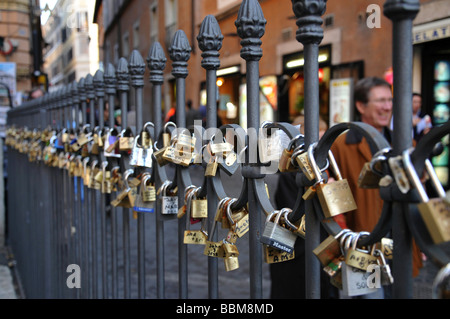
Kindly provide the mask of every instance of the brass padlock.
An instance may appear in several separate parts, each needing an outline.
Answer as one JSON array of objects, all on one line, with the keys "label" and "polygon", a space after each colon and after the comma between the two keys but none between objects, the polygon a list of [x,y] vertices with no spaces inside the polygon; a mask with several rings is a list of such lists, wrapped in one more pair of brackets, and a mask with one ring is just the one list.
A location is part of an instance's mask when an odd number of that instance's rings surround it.
[{"label": "brass padlock", "polygon": [[193,192],[193,196],[191,202],[192,208],[191,206],[192,211],[191,216],[192,214],[192,218],[207,218],[208,216],[207,199],[205,198],[197,198],[197,194],[201,189],[201,187],[199,187],[194,191]]},{"label": "brass padlock", "polygon": [[362,270],[366,271],[370,265],[377,265],[379,259],[375,255],[375,245],[372,245],[371,251],[367,250],[364,250],[357,248],[357,243],[361,235],[367,235],[370,233],[365,232],[361,232],[355,235],[352,239],[352,246],[347,251],[345,258],[345,263],[349,266]]},{"label": "brass padlock", "polygon": [[184,241],[183,239],[184,244],[190,244],[205,245],[207,244],[208,236],[207,232],[204,229],[204,224],[207,219],[202,219],[200,230],[190,230],[191,220],[191,205],[192,197],[195,191],[190,188],[190,192],[186,191],[185,201],[186,213],[186,229],[184,233]]},{"label": "brass padlock", "polygon": [[218,160],[217,156],[215,156],[211,155],[210,160],[207,164],[205,171],[205,176],[210,177],[212,177],[216,175],[217,174],[218,164]]},{"label": "brass padlock", "polygon": [[287,253],[287,252],[276,249],[267,245],[263,244],[263,247],[264,261],[269,264],[277,263],[291,260],[295,258],[295,250],[291,253]]},{"label": "brass padlock", "polygon": [[340,214],[355,210],[357,207],[351,190],[347,180],[343,178],[336,163],[331,151],[329,151],[328,156],[332,168],[337,179],[336,181],[329,183],[324,183],[319,169],[314,159],[313,150],[317,143],[312,143],[308,149],[308,157],[316,177],[317,182],[315,188],[323,213],[326,218],[330,218]]},{"label": "brass padlock", "polygon": [[224,260],[225,270],[228,271],[226,272],[235,270],[239,268],[239,264],[238,257],[232,256],[228,256],[230,257],[225,257]]},{"label": "brass padlock", "polygon": [[224,258],[225,254],[223,248],[223,241],[220,241],[216,242],[211,239],[214,237],[215,231],[217,227],[217,221],[215,220],[213,224],[212,228],[208,236],[203,253],[205,255],[211,257],[220,258]]},{"label": "brass padlock", "polygon": [[313,251],[314,254],[319,260],[323,266],[327,266],[331,261],[337,258],[342,255],[341,247],[339,243],[338,239],[345,234],[351,231],[347,229],[344,229],[335,236],[330,235],[316,247]]},{"label": "brass padlock", "polygon": [[446,194],[438,178],[430,161],[427,159],[425,163],[425,167],[433,186],[439,197],[430,199],[427,194],[425,189],[421,182],[419,177],[410,159],[409,150],[405,150],[402,155],[404,166],[409,179],[416,189],[422,202],[416,205],[432,239],[435,244],[438,244],[450,241],[450,205],[446,200]]}]

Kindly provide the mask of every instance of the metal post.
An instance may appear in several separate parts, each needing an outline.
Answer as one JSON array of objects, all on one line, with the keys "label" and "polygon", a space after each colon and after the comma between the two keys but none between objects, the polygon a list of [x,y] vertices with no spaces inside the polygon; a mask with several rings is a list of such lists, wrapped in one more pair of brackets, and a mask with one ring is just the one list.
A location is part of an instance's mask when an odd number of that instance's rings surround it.
[{"label": "metal post", "polygon": [[[117,274],[117,257],[116,253],[118,248],[117,241],[117,220],[116,209],[110,204],[111,232],[111,258],[112,278],[111,282],[112,286],[112,298],[114,299],[118,298],[118,287],[117,283],[118,279]],[[104,73],[105,91],[108,96],[109,118],[109,128],[113,129],[115,125],[114,118],[115,101],[116,87],[116,82],[115,69],[112,64],[108,63],[105,73]],[[113,168],[112,162],[115,162],[115,158],[109,158],[110,168]]]},{"label": "metal post", "polygon": [[[101,271],[102,287],[102,297],[105,299],[108,295],[107,265],[107,261],[106,224],[106,209],[105,211],[106,204],[105,193],[101,190],[99,190],[100,196],[100,208],[99,212],[100,224],[101,252],[101,265],[102,273]],[[98,121],[98,133],[104,131],[104,99],[105,95],[104,82],[104,75],[101,70],[97,70],[93,78],[93,82],[95,91],[95,95],[97,99]],[[100,170],[104,168],[105,159],[102,151],[100,149],[100,153],[98,157]]]},{"label": "metal post", "polygon": [[[129,65],[131,84],[135,91],[136,113],[136,133],[143,128],[142,110],[143,106],[143,90],[144,82],[143,77],[145,70],[145,63],[139,51],[133,50],[130,56]],[[138,294],[139,298],[145,298],[145,214],[139,213],[137,218],[138,228],[138,280]]]},{"label": "metal post", "polygon": [[[326,0],[312,2],[303,0],[292,0],[293,10],[297,19],[296,22],[298,29],[296,33],[296,39],[304,45],[304,56],[305,62],[304,66],[305,88],[304,92],[305,106],[304,113],[307,120],[305,123],[305,147],[319,140],[319,91],[318,68],[318,47],[323,38],[323,31],[321,27],[322,22],[321,15],[323,15],[326,9]],[[320,222],[315,214],[311,201],[307,201],[305,205],[306,215],[306,223],[308,230],[305,241],[305,245],[306,263],[305,267],[306,277],[306,297],[310,299],[320,299],[320,263],[315,257],[312,252],[320,243]]]},{"label": "metal post", "polygon": [[[207,132],[212,133],[209,129],[217,127],[216,80],[217,80],[216,71],[220,66],[219,51],[222,46],[223,36],[217,21],[212,15],[207,15],[201,24],[199,34],[197,38],[199,47],[202,51],[202,66],[206,71],[207,95],[207,113],[206,124]],[[218,260],[214,257],[208,257],[208,284],[209,298],[214,299],[218,299]],[[208,234],[210,234],[214,223],[215,214],[218,203],[211,178],[208,178],[207,183],[208,221]],[[208,240],[217,241],[217,232]],[[205,136],[208,141],[212,136]]]},{"label": "metal post", "polygon": [[[163,70],[165,69],[167,60],[164,54],[164,52],[159,42],[155,42],[150,49],[147,60],[150,73],[149,80],[153,86],[152,90],[153,104],[153,117],[155,128],[155,141],[162,130],[161,94],[161,86],[164,80],[163,75]],[[165,289],[164,285],[165,281],[164,260],[164,225],[161,213],[161,202],[157,200],[156,207],[156,258],[157,280],[156,284],[157,298],[162,299],[165,297]],[[162,186],[162,181],[168,180],[163,168],[155,164],[154,170],[155,178],[155,188],[158,189]]]},{"label": "metal post", "polygon": [[[117,89],[120,95],[120,101],[122,116],[122,128],[127,128],[128,99],[129,84],[128,61],[124,58],[120,58],[116,69],[117,83]],[[131,295],[131,280],[130,257],[130,245],[129,222],[130,209],[126,208],[122,209],[123,221],[122,219],[123,227],[123,244],[124,266],[124,298],[129,299]],[[124,154],[121,154],[120,167],[121,172],[125,172],[126,160]]]},{"label": "metal post", "polygon": [[[260,38],[264,35],[266,22],[261,8],[257,0],[244,0],[241,5],[238,13],[238,17],[235,23],[242,47],[240,54],[243,59],[246,60],[247,70],[246,78],[247,88],[247,129],[249,133],[249,145],[257,145],[260,122],[259,95],[259,61],[262,56],[261,42]],[[253,182],[256,179],[262,177],[256,165],[258,161],[254,156],[250,158],[247,150],[246,161],[242,171],[250,186],[248,190],[249,228],[250,278],[250,298],[258,299],[262,297],[262,247],[260,242],[261,228],[261,219],[262,209],[257,199],[255,186]]]},{"label": "metal post", "polygon": [[[412,120],[412,58],[413,54],[412,39],[412,22],[419,11],[420,5],[419,0],[387,0],[384,5],[384,13],[393,23],[393,64],[394,82],[393,88],[394,92],[393,111],[394,126],[393,145],[393,154],[398,155],[412,146]],[[397,213],[393,214],[392,229],[393,239],[395,243],[395,247],[393,259],[393,275],[395,279],[393,287],[393,298],[412,298],[412,237],[406,221],[406,215],[408,212],[408,203],[400,202],[394,202],[393,210]]]},{"label": "metal post", "polygon": [[[175,34],[171,45],[169,49],[169,54],[173,65],[172,73],[176,79],[176,123],[179,128],[186,128],[185,107],[185,78],[187,77],[188,73],[187,67],[190,56],[191,48],[185,33],[181,30],[177,30]],[[179,297],[185,300],[188,296],[188,289],[187,284],[188,280],[187,249],[183,242],[184,231],[186,228],[186,216],[184,216],[178,220],[178,245],[179,267]],[[186,182],[183,178],[183,170],[187,170],[178,165],[176,169],[176,175],[178,191],[179,206],[181,207],[184,200]]]}]

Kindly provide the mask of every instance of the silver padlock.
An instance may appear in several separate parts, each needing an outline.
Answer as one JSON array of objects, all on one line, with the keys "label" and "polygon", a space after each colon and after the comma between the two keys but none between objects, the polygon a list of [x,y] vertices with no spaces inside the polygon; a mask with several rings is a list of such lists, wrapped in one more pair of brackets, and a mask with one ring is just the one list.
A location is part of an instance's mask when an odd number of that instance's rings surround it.
[{"label": "silver padlock", "polygon": [[139,159],[142,159],[143,155],[143,148],[138,146],[137,141],[140,136],[139,135],[134,139],[134,143],[133,148],[131,152],[129,164],[132,166],[139,166],[138,163]]},{"label": "silver padlock", "polygon": [[[271,213],[267,216],[264,231],[261,237],[261,242],[271,247],[290,253],[294,252],[294,247],[297,236],[291,231],[285,228],[279,224],[280,218],[284,211],[282,210],[280,211],[275,211]],[[275,219],[273,222],[271,219],[275,214]]]}]

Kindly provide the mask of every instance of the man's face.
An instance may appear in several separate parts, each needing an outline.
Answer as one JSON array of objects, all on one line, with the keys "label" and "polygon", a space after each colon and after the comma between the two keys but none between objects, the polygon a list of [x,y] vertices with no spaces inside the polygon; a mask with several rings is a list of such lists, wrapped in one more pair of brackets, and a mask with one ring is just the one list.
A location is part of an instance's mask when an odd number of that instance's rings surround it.
[{"label": "man's face", "polygon": [[380,131],[381,131],[383,127],[388,126],[390,122],[392,113],[392,95],[391,91],[388,87],[382,86],[378,86],[371,89],[368,96],[369,98],[367,103],[356,102],[356,106],[361,115],[361,121],[371,125]]},{"label": "man's face", "polygon": [[414,95],[412,101],[413,110],[413,114],[415,114],[420,110],[422,102],[422,98],[420,96]]}]

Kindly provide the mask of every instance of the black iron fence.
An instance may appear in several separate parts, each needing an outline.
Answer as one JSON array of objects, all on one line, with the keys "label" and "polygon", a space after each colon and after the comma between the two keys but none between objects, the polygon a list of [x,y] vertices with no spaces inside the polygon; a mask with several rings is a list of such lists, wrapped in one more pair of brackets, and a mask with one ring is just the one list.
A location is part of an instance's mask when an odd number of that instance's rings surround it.
[{"label": "black iron fence", "polygon": [[[165,298],[165,222],[177,220],[178,298],[188,298],[188,247],[201,247],[208,270],[208,298],[219,298],[219,266],[230,272],[239,268],[239,240],[248,236],[248,271],[250,298],[263,298],[263,264],[288,261],[294,257],[294,244],[298,237],[304,238],[306,247],[306,285],[307,298],[320,298],[320,275],[325,269],[332,284],[348,292],[367,275],[366,271],[371,264],[378,265],[384,284],[392,285],[394,298],[412,298],[411,244],[413,237],[422,250],[443,269],[435,282],[435,296],[442,297],[449,291],[443,284],[448,278],[448,256],[440,249],[440,243],[449,240],[448,207],[444,192],[428,159],[434,147],[449,131],[449,124],[436,127],[413,148],[411,135],[412,21],[419,9],[419,1],[386,1],[383,12],[393,21],[394,109],[394,131],[392,145],[374,128],[362,122],[342,123],[332,126],[319,141],[318,48],[323,36],[321,15],[325,12],[326,1],[291,0],[297,20],[297,40],[303,44],[305,60],[305,116],[304,135],[292,124],[259,122],[259,61],[263,53],[261,47],[266,21],[257,0],[243,0],[235,23],[242,47],[241,56],[246,61],[247,107],[247,129],[234,124],[217,127],[216,90],[216,71],[220,65],[219,54],[223,37],[214,16],[204,18],[197,40],[202,53],[202,66],[206,71],[207,111],[206,126],[186,127],[185,84],[191,47],[183,31],[177,30],[169,50],[176,84],[176,121],[162,124],[161,89],[167,59],[159,43],[153,43],[147,59],[152,96],[153,122],[142,123],[145,61],[138,51],[133,51],[128,60],[122,57],[117,66],[108,64],[105,69],[8,112],[8,203],[9,239],[28,298],[130,298],[135,291],[138,298],[146,298],[146,263],[155,263],[156,298]],[[346,199],[352,194],[330,191],[330,186],[347,182],[339,174],[330,148],[337,136],[350,128],[359,131],[370,144],[373,157],[361,175],[366,187],[379,188],[384,204],[379,222],[372,233],[342,229],[332,217],[355,208]],[[297,196],[294,207],[273,207],[265,181],[267,174],[297,172]],[[235,197],[229,195],[220,175],[242,176],[241,193]],[[355,258],[367,260],[362,269],[352,271],[360,277],[349,279],[348,271],[359,267],[345,258],[352,249],[364,255]],[[426,170],[436,188],[437,198],[430,200],[419,179]],[[136,126],[127,125],[128,95],[134,93],[136,105]],[[104,119],[105,102],[113,110],[117,95],[120,102],[122,122],[116,126],[113,111]],[[136,269],[131,267],[130,242],[137,241]],[[194,166],[202,172],[201,182],[194,183],[191,174]],[[146,234],[146,222],[150,219],[155,226],[153,234]],[[147,245],[154,247],[156,254],[149,259],[145,255]],[[337,181],[328,183],[328,167],[336,174]],[[330,236],[324,241],[319,236],[322,226]],[[173,176],[168,175],[169,168],[175,168]],[[387,266],[392,261],[392,274]],[[366,287],[371,292],[378,287]]]}]

